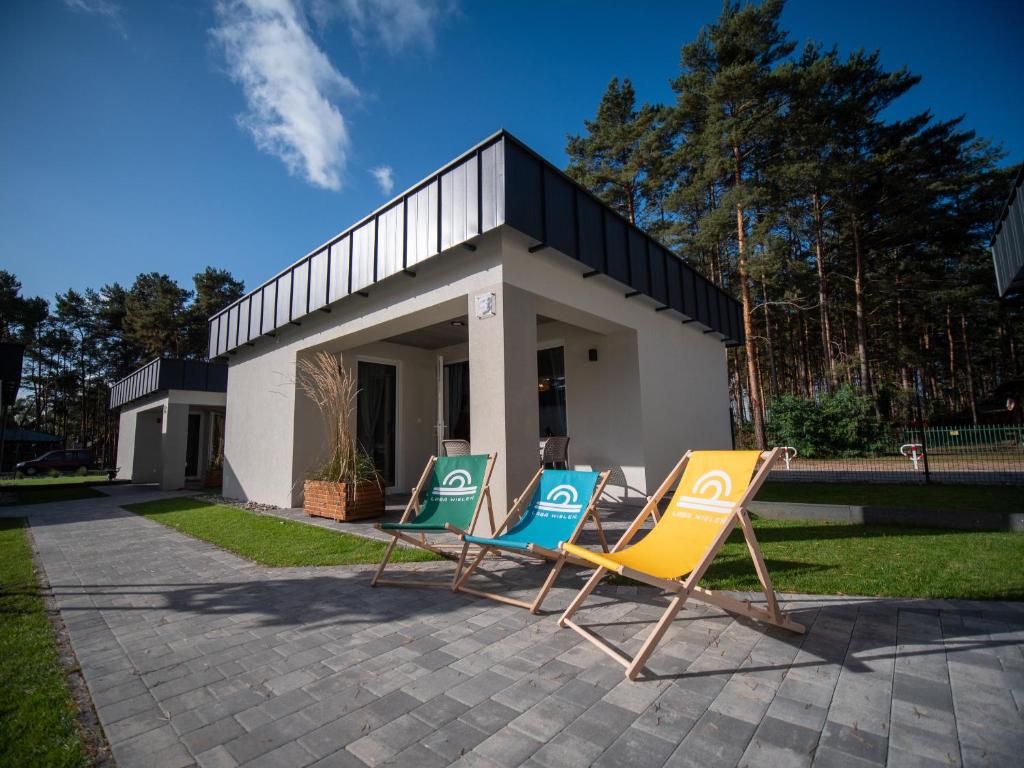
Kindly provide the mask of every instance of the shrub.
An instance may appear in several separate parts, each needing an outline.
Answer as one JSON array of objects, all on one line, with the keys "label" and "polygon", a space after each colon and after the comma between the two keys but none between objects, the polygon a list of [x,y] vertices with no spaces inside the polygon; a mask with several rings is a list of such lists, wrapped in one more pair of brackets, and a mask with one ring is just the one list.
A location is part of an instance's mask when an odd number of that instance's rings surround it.
[{"label": "shrub", "polygon": [[61,473],[57,470],[52,468],[47,471],[47,476],[51,478],[59,478]]},{"label": "shrub", "polygon": [[86,467],[82,466],[77,468],[74,473],[77,477],[83,477],[87,475],[88,471]]},{"label": "shrub", "polygon": [[806,458],[848,457],[871,455],[884,450],[886,443],[886,427],[875,416],[873,404],[870,397],[860,395],[848,386],[843,386],[831,395],[822,394],[818,400],[789,396],[783,396],[772,403],[768,427],[769,440],[772,445],[796,447],[799,455]]}]

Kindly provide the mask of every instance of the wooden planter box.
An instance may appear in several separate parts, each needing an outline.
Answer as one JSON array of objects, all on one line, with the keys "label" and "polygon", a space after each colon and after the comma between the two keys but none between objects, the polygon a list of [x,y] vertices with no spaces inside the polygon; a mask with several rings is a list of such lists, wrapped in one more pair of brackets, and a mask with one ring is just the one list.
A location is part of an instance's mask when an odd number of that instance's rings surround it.
[{"label": "wooden planter box", "polygon": [[201,481],[201,486],[204,488],[216,488],[222,486],[223,474],[223,468],[208,469],[204,474]]},{"label": "wooden planter box", "polygon": [[304,511],[307,515],[324,517],[338,521],[349,521],[383,516],[384,511],[384,491],[377,483],[369,482],[361,483],[357,485],[325,481],[307,480],[304,485]]}]

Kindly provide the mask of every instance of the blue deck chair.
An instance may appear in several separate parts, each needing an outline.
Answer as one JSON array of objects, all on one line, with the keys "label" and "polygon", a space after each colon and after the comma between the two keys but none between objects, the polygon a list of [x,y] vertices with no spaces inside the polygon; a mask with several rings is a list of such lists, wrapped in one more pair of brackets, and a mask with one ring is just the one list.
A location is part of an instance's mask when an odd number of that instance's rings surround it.
[{"label": "blue deck chair", "polygon": [[439,586],[453,588],[465,559],[465,546],[452,582],[401,580],[386,580],[381,577],[398,541],[431,551],[446,557],[451,555],[427,542],[426,533],[450,532],[457,536],[474,531],[481,508],[486,500],[492,531],[494,522],[489,483],[497,454],[443,457],[431,457],[412,494],[405,510],[398,523],[382,522],[375,527],[393,537],[371,582],[371,587],[380,584],[415,586]]},{"label": "blue deck chair", "polygon": [[[596,509],[596,504],[609,478],[609,472],[594,472],[540,469],[514,504],[508,515],[493,537],[482,537],[466,534],[461,537],[465,543],[461,562],[465,561],[466,550],[470,544],[481,547],[477,557],[456,580],[452,589],[529,609],[536,614],[569,556],[558,549],[563,543],[574,543],[587,519],[594,519],[602,546],[607,553],[608,548]],[[466,587],[465,583],[487,554],[496,550],[512,551],[555,562],[535,599],[531,602]],[[512,521],[514,526],[505,530]]]}]

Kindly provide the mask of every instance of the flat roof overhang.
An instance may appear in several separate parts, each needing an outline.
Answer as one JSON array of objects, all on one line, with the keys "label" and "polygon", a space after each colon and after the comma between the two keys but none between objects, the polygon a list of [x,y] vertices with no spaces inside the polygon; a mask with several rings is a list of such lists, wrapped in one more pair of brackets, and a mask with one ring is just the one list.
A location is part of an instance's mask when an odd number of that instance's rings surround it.
[{"label": "flat roof overhang", "polygon": [[110,409],[114,409],[164,390],[179,390],[209,392],[226,392],[227,386],[228,367],[224,363],[168,358],[157,358],[146,364],[114,384],[110,390]]},{"label": "flat roof overhang", "polygon": [[1021,187],[1024,180],[1024,165],[1017,176],[1008,200],[995,225],[991,248],[999,295],[1004,298],[1011,291],[1024,289],[1024,201],[1021,196]]},{"label": "flat roof overhang", "polygon": [[475,251],[474,238],[502,226],[510,226],[534,240],[531,252],[553,249],[579,262],[585,278],[603,274],[623,285],[624,298],[645,294],[656,302],[655,311],[672,313],[684,323],[696,322],[720,337],[728,347],[744,342],[740,305],[729,294],[703,277],[678,256],[627,220],[506,131],[502,129],[313,251],[209,319],[209,358],[219,358],[291,324],[301,326],[302,318],[318,311],[330,312],[333,304],[342,300],[359,301],[379,281],[415,276],[416,264],[460,246]]}]

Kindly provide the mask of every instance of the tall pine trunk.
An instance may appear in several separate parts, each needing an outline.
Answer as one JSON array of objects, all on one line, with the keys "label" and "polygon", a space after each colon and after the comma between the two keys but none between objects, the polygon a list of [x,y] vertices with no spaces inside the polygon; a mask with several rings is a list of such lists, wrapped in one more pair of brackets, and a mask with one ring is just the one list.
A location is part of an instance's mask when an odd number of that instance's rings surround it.
[{"label": "tall pine trunk", "polygon": [[850,213],[851,225],[855,256],[855,278],[854,282],[855,298],[856,332],[857,349],[859,361],[861,384],[865,393],[874,399],[876,415],[882,417],[874,390],[868,359],[867,330],[864,288],[864,276],[863,251],[860,236],[859,224],[855,213]]},{"label": "tall pine trunk", "polygon": [[830,392],[837,386],[835,359],[832,347],[831,332],[828,310],[829,297],[827,277],[825,269],[823,249],[823,217],[820,197],[817,191],[813,195],[814,232],[815,238],[814,247],[818,277],[819,297],[819,310],[821,318],[821,329],[823,353],[827,367],[827,387]]},{"label": "tall pine trunk", "polygon": [[961,312],[960,317],[962,340],[964,351],[965,372],[967,383],[967,395],[973,424],[978,425],[978,418],[976,396],[974,382],[974,378],[968,331],[968,323],[965,312]]},{"label": "tall pine trunk", "polygon": [[958,406],[959,401],[958,390],[958,381],[956,365],[955,343],[951,308],[947,303],[946,310],[946,329],[950,395],[948,404],[951,410],[955,410]]},{"label": "tall pine trunk", "polygon": [[[751,302],[747,256],[745,246],[745,222],[743,205],[737,201],[736,214],[738,249],[738,275],[740,283],[748,382],[748,390],[754,427],[755,445],[762,450],[766,449],[766,443],[760,393],[760,387],[751,313]],[[740,188],[742,181],[739,146],[734,144],[733,149],[735,165],[735,178],[736,190]]]}]

